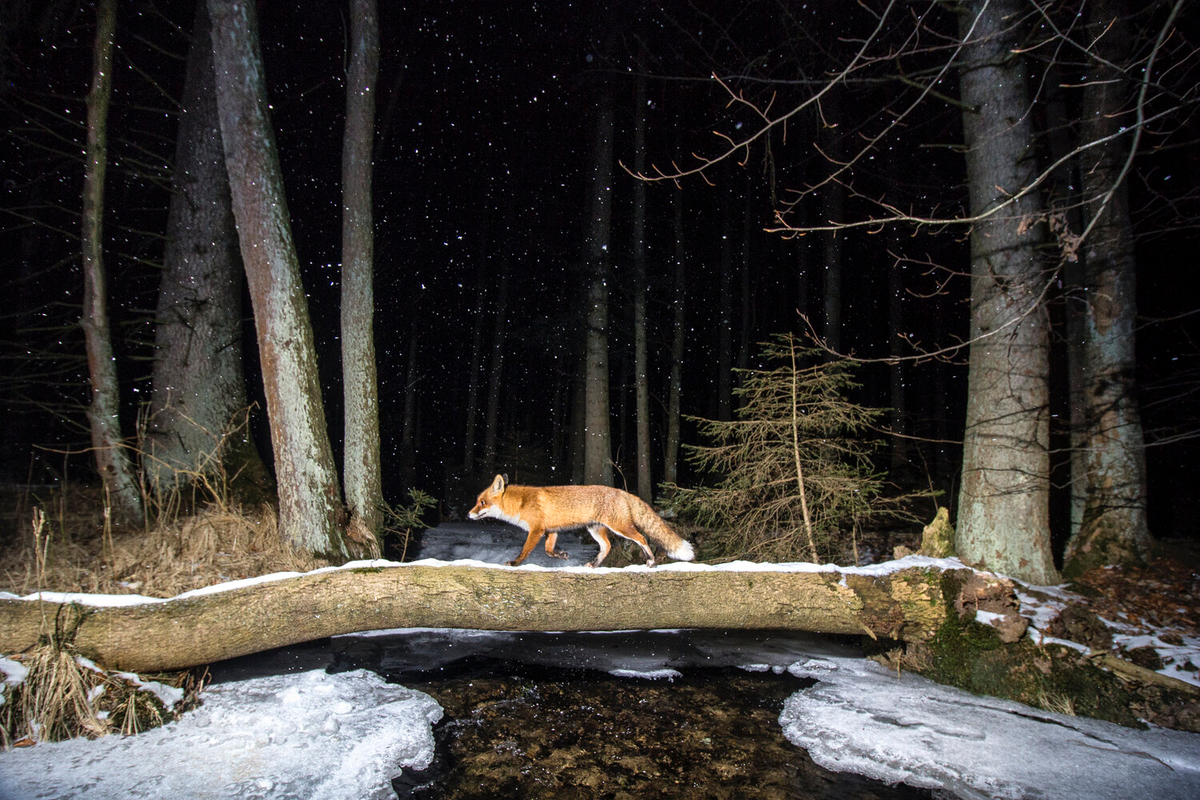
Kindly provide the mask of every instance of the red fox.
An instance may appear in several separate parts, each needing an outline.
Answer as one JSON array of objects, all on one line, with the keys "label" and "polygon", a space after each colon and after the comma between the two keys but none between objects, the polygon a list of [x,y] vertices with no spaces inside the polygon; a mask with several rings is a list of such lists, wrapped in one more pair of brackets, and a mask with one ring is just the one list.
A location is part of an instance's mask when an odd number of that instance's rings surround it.
[{"label": "red fox", "polygon": [[538,487],[508,484],[506,475],[497,475],[492,484],[481,493],[468,515],[472,519],[494,518],[508,522],[525,530],[527,537],[520,554],[507,565],[520,565],[546,535],[545,551],[554,558],[566,558],[568,554],[555,549],[558,532],[584,526],[599,545],[599,553],[587,566],[598,567],[610,551],[608,531],[637,543],[646,554],[648,566],[653,567],[656,561],[647,538],[663,547],[671,558],[689,562],[695,557],[692,545],[671,530],[646,502],[622,490],[599,485]]}]

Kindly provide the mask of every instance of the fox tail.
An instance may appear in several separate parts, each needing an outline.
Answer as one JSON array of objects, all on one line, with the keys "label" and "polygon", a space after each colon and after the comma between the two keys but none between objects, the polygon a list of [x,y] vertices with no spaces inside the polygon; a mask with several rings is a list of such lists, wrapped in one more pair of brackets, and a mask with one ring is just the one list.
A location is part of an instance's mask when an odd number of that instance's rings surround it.
[{"label": "fox tail", "polygon": [[696,557],[692,544],[684,539],[672,530],[665,522],[647,503],[635,497],[632,504],[634,521],[637,527],[647,538],[661,546],[671,558],[681,561],[692,561]]}]

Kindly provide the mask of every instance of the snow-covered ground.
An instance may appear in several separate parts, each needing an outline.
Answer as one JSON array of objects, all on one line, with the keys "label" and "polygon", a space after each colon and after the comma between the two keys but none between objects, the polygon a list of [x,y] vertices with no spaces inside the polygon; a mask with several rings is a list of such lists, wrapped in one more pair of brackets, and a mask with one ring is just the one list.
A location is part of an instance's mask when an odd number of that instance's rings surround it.
[{"label": "snow-covered ground", "polygon": [[372,672],[358,671],[333,675],[319,670],[214,685],[205,691],[202,707],[163,727],[129,737],[112,735],[93,741],[80,739],[19,749],[0,754],[0,797],[4,800],[130,798],[162,799],[325,798],[329,800],[395,798],[390,781],[405,767],[424,768],[433,759],[434,747],[431,725],[442,717],[442,709],[429,695],[388,684]]},{"label": "snow-covered ground", "polygon": [[899,675],[864,659],[815,659],[789,668],[791,673],[818,679],[819,684],[790,696],[780,717],[785,735],[794,744],[807,750],[815,762],[830,770],[856,772],[882,781],[943,790],[961,798],[1076,798],[1126,800],[1136,797],[1188,800],[1200,797],[1200,735],[1160,729],[1139,731],[1098,720],[1054,714],[997,698],[978,696],[910,674]]},{"label": "snow-covered ground", "polygon": [[[1015,703],[972,695],[913,675],[898,675],[862,658],[852,647],[805,634],[675,631],[556,635],[417,629],[339,637],[328,650],[307,649],[302,656],[270,654],[243,676],[230,672],[203,694],[203,706],[164,728],[132,737],[46,744],[0,753],[0,799],[133,797],[146,798],[329,798],[391,796],[390,781],[405,767],[422,768],[433,756],[432,726],[442,711],[429,696],[387,683],[372,672],[357,670],[328,674],[337,650],[371,651],[370,661],[391,674],[442,666],[469,655],[606,670],[618,676],[662,680],[705,666],[734,666],[813,677],[820,682],[791,696],[778,720],[788,738],[826,768],[858,772],[877,779],[939,789],[965,798],[1200,798],[1200,735],[1161,730],[1137,731],[1099,721],[1055,715]],[[521,542],[518,534],[496,546],[463,545],[461,533],[453,533],[443,552],[423,549],[421,556],[446,555],[496,562],[513,557]],[[582,542],[563,542],[578,562],[592,557]],[[681,564],[666,569],[703,568]]]}]

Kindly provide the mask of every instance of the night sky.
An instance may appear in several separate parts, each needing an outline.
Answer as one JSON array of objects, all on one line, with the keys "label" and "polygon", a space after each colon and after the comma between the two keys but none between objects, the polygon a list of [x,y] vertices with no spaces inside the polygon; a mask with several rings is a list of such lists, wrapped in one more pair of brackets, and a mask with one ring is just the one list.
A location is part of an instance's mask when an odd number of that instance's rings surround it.
[{"label": "night sky", "polygon": [[[375,163],[377,337],[386,493],[394,503],[410,481],[439,497],[473,496],[479,489],[461,469],[468,362],[477,315],[488,347],[498,275],[507,270],[512,282],[501,388],[500,439],[522,442],[524,478],[570,478],[570,454],[555,423],[570,419],[569,390],[581,358],[583,265],[594,109],[599,91],[612,92],[617,108],[616,160],[632,165],[636,51],[646,46],[648,161],[664,167],[718,150],[717,130],[735,136],[755,123],[710,77],[715,72],[754,101],[784,109],[807,95],[850,55],[875,18],[857,4],[824,0],[812,3],[703,4],[667,12],[633,3],[513,2],[380,4],[381,46]],[[4,279],[14,300],[4,318],[4,401],[14,422],[4,434],[3,480],[49,482],[62,475],[62,459],[39,452],[30,471],[30,445],[83,446],[86,387],[77,319],[81,285],[75,237],[82,170],[79,155],[95,16],[90,4],[10,0],[4,10],[2,197]],[[821,326],[822,233],[789,239],[762,231],[772,222],[772,204],[829,173],[815,146],[841,153],[887,125],[886,107],[909,91],[882,65],[827,111],[826,125],[807,112],[736,162],[714,168],[708,178],[650,185],[647,234],[656,482],[661,476],[673,248],[672,203],[683,202],[688,280],[684,414],[714,417],[721,258],[733,260],[734,359],[774,332],[799,331],[802,304]],[[139,403],[148,397],[153,315],[176,122],[193,7],[187,0],[121,2],[113,105],[107,255],[129,432]],[[348,19],[344,3],[260,4],[261,40],[287,196],[317,340],[330,433],[340,454],[341,387],[339,373],[340,170]],[[1142,159],[1130,183],[1139,215],[1140,367],[1149,437],[1183,442],[1150,448],[1153,528],[1182,533],[1187,514],[1176,496],[1196,472],[1189,436],[1195,429],[1190,377],[1196,368],[1195,321],[1196,293],[1178,289],[1178,265],[1166,256],[1195,238],[1192,191],[1200,162],[1194,136],[1172,139],[1172,150]],[[889,353],[888,270],[903,270],[903,333],[928,348],[966,336],[965,229],[864,229],[844,236],[844,349],[869,358]],[[958,111],[934,98],[856,169],[853,188],[864,196],[951,216],[965,204]],[[631,483],[634,477],[630,251],[632,178],[618,167],[613,184],[611,351],[614,456]],[[906,366],[907,425],[915,435],[950,440],[961,436],[966,369],[960,361]],[[944,441],[923,444],[913,471],[953,492],[960,447]],[[407,475],[400,437],[411,347],[416,347],[417,439]],[[887,368],[864,365],[859,399],[876,407],[889,404]],[[937,41],[929,36],[929,51],[904,62],[913,75],[938,62]],[[792,219],[820,220],[820,194],[802,201]],[[935,9],[928,29],[953,31],[953,18]],[[851,198],[847,215],[870,213],[869,202]],[[891,40],[910,41],[899,22]],[[956,94],[951,71],[942,91]]]}]

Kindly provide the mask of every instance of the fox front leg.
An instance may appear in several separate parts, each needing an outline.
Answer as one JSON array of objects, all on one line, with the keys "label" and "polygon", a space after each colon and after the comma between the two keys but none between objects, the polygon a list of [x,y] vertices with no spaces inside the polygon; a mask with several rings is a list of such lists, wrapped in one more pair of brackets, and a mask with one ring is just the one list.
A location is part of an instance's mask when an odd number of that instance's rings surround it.
[{"label": "fox front leg", "polygon": [[530,528],[528,532],[526,540],[519,555],[513,560],[506,562],[506,566],[518,566],[527,558],[545,533],[544,528]]}]

